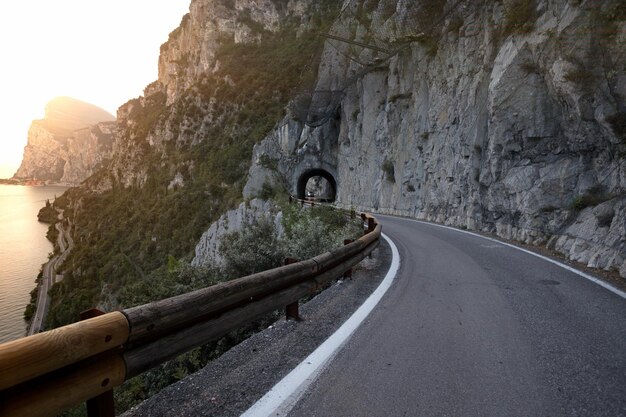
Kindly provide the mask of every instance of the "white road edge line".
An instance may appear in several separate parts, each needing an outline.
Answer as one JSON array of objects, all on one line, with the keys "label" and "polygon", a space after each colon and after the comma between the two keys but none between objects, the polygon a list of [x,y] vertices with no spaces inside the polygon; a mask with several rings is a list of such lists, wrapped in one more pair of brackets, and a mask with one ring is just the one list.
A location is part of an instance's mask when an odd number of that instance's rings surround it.
[{"label": "white road edge line", "polygon": [[241,417],[249,417],[286,416],[296,404],[309,385],[313,382],[329,362],[338,352],[379,302],[390,287],[400,266],[400,259],[398,249],[388,236],[381,234],[388,243],[392,251],[392,260],[391,265],[385,277],[376,289],[345,323],[295,368],[279,382],[266,394],[241,415]]},{"label": "white road edge line", "polygon": [[592,276],[560,262],[550,258],[518,246],[472,232],[443,225],[415,219],[403,218],[406,220],[412,221],[436,227],[444,228],[458,232],[467,234],[495,242],[502,245],[513,248],[534,256],[561,267],[582,277],[604,288],[625,299],[626,299],[626,292],[623,291],[611,285]]}]

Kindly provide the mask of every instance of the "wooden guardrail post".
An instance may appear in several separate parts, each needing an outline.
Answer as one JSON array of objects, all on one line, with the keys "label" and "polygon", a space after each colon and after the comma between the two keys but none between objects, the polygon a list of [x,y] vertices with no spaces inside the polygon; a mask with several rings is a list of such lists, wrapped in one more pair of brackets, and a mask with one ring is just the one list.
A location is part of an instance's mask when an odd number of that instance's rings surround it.
[{"label": "wooden guardrail post", "polygon": [[[344,272],[343,277],[345,279],[350,278],[348,279],[352,279],[352,268],[351,268]],[[355,241],[352,239],[344,239],[344,246],[347,245]]]},{"label": "wooden guardrail post", "polygon": [[[286,319],[288,320],[303,321],[299,313],[299,303],[297,299],[296,301],[286,306],[285,311],[286,315]],[[283,264],[288,265],[293,264],[298,262],[298,260],[293,258],[286,258]]]},{"label": "wooden guardrail post", "polygon": [[[86,401],[87,413],[88,417],[115,417],[115,409],[113,391],[112,389]],[[80,321],[104,315],[105,313],[93,307],[93,309],[87,310],[80,313]]]},{"label": "wooden guardrail post", "polygon": [[[376,219],[362,212],[361,217],[364,223],[366,223],[366,227],[364,231],[364,235],[374,232],[375,229],[377,224],[375,220]],[[372,253],[368,254],[368,258],[372,259]]]}]

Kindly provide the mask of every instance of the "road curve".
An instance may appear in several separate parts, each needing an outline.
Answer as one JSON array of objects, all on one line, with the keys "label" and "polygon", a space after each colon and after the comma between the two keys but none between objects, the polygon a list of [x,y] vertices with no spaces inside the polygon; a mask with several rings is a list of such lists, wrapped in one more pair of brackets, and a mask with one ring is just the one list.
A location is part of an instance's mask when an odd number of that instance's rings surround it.
[{"label": "road curve", "polygon": [[68,231],[67,235],[68,241],[66,241],[66,232],[62,227],[62,223],[57,223],[55,226],[58,232],[57,244],[60,249],[60,255],[56,255],[47,262],[43,267],[41,283],[38,288],[38,296],[36,308],[32,321],[27,332],[27,336],[35,334],[43,330],[43,323],[47,315],[50,304],[50,300],[48,293],[56,279],[56,270],[57,266],[63,263],[73,246],[73,241]]},{"label": "road curve", "polygon": [[290,416],[626,416],[626,299],[572,272],[522,251],[479,237],[425,223],[379,215],[385,233],[393,239],[401,255],[401,265],[394,285],[372,314],[291,411]]}]

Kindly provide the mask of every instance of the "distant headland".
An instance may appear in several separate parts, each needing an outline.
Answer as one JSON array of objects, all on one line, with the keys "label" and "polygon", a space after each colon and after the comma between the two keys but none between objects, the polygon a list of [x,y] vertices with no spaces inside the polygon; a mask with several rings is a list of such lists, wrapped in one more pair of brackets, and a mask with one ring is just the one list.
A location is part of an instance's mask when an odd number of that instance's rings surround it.
[{"label": "distant headland", "polygon": [[28,140],[20,167],[12,178],[1,182],[7,184],[34,185],[77,185],[101,167],[111,151],[115,126],[115,117],[97,106],[69,97],[57,97],[46,105],[44,118],[40,120],[33,120],[28,133]]}]

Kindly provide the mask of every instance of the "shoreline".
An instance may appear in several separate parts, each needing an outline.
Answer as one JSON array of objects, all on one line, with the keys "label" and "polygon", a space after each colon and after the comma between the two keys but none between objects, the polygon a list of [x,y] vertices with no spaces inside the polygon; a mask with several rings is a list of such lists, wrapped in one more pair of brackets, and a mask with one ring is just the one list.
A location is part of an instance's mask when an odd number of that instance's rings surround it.
[{"label": "shoreline", "polygon": [[0,178],[0,185],[11,185],[22,186],[43,187],[50,186],[65,187],[69,188],[78,186],[76,184],[70,183],[64,183],[47,181],[31,179],[31,180],[4,179]]},{"label": "shoreline", "polygon": [[54,251],[55,243],[46,237],[50,224],[38,221],[38,213],[44,207],[46,200],[51,202],[65,191],[67,187],[47,186],[38,187],[34,186],[11,187],[5,184],[0,184],[2,204],[0,208],[0,226],[1,240],[0,262],[5,267],[0,282],[0,310],[3,314],[0,320],[0,340],[7,341],[18,339],[25,336],[34,312],[35,303],[33,303],[29,315],[27,310],[34,297],[36,300],[42,265],[50,261],[50,253]]},{"label": "shoreline", "polygon": [[[53,254],[42,266],[42,278],[35,288],[37,291],[37,298],[34,303],[36,308],[30,320],[28,323],[25,336],[30,336],[44,330],[44,324],[51,302],[48,292],[54,284],[62,281],[63,275],[57,274],[56,269],[58,265],[64,262],[73,247],[74,242],[70,235],[71,223],[68,219],[60,218],[53,225],[59,233],[53,244],[54,249]],[[67,231],[63,226],[67,221]],[[32,302],[27,305],[33,305]]]}]

